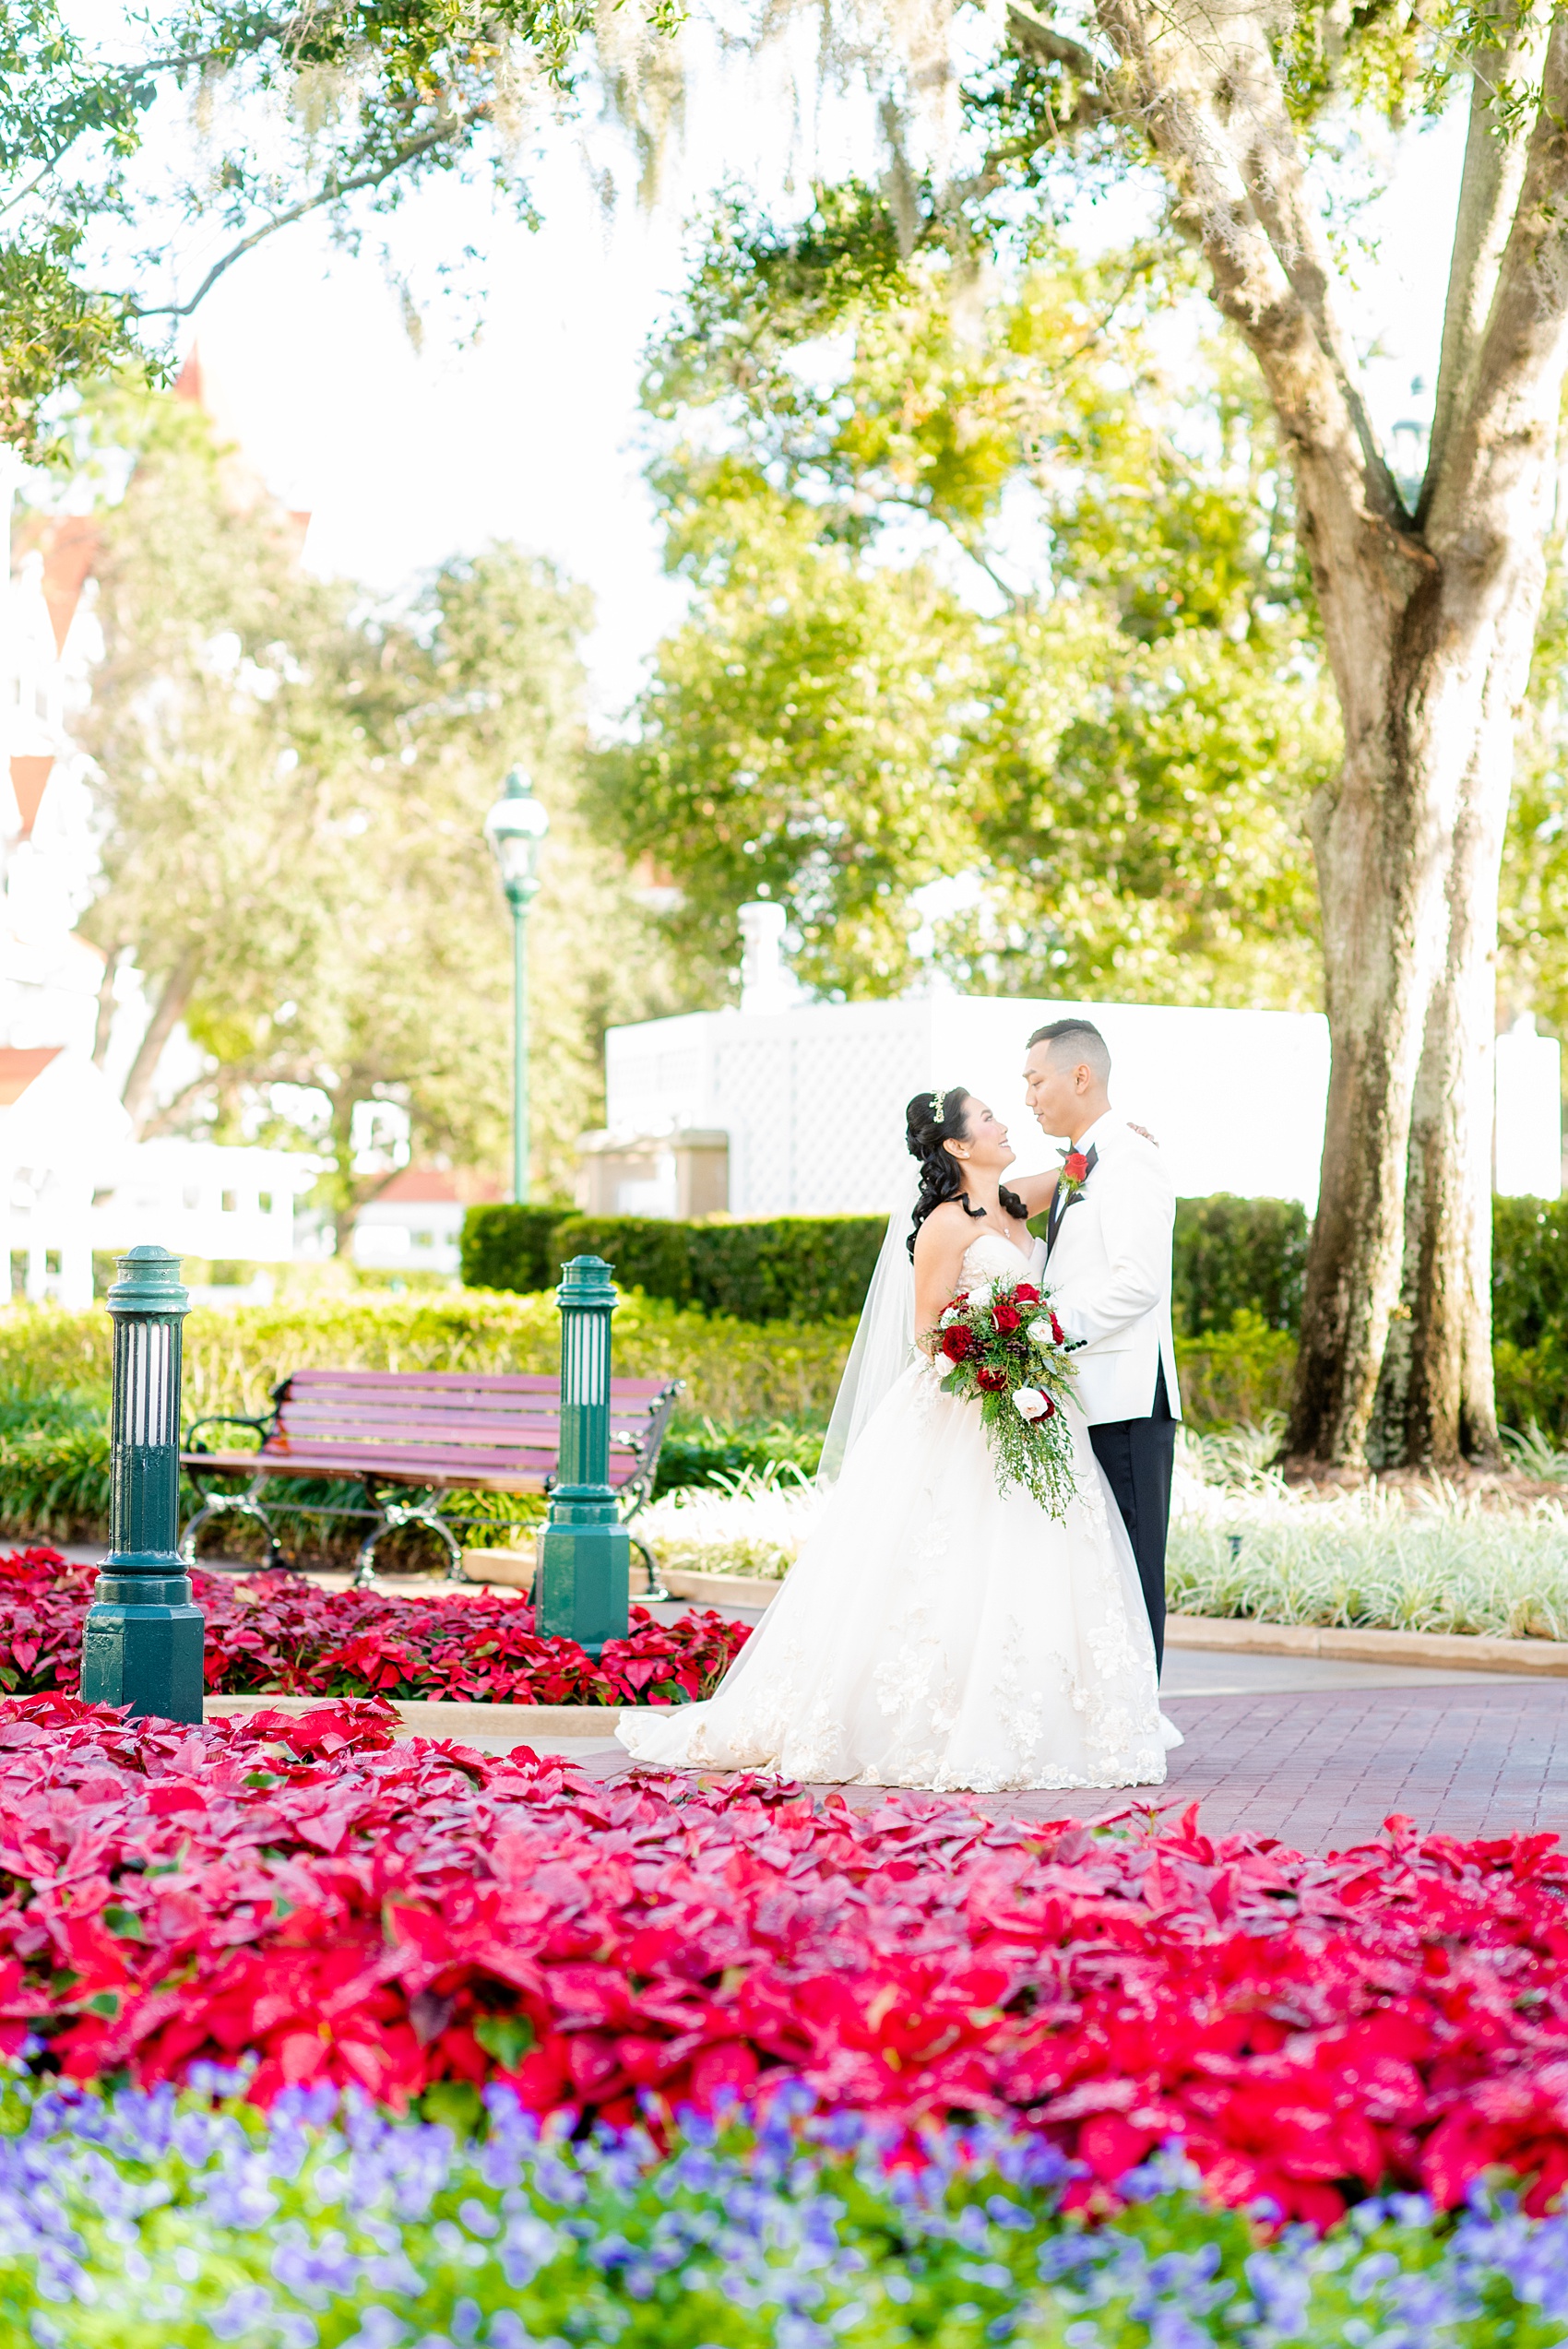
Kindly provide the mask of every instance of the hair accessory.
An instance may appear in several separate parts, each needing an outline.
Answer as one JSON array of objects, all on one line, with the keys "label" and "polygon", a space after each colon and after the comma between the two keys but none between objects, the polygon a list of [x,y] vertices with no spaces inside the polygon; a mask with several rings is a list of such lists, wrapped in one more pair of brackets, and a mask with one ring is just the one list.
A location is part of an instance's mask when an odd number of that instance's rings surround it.
[{"label": "hair accessory", "polygon": [[944,1121],[945,1094],[938,1090],[930,1096],[932,1116],[934,1122],[939,1124]]}]

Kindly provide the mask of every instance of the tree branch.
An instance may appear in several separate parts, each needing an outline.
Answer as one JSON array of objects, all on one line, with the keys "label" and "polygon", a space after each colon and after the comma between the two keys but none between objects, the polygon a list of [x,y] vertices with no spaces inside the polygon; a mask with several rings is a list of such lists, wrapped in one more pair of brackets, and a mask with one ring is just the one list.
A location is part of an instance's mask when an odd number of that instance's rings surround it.
[{"label": "tree branch", "polygon": [[1388,611],[1404,604],[1411,564],[1426,565],[1376,442],[1332,305],[1329,269],[1318,226],[1306,199],[1300,147],[1260,28],[1228,15],[1208,45],[1200,38],[1207,19],[1195,10],[1154,18],[1146,0],[1098,0],[1099,21],[1123,59],[1117,113],[1142,127],[1176,196],[1176,220],[1206,258],[1216,303],[1240,332],[1257,362],[1294,459],[1303,525],[1320,579],[1351,590],[1341,610],[1324,611],[1337,674],[1354,673],[1357,640],[1369,629],[1383,636]]},{"label": "tree branch", "polygon": [[[1021,0],[1009,0],[1007,14],[1007,33],[1016,47],[1046,62],[1068,66],[1087,85],[1098,88],[1101,76],[1101,64],[1083,42],[1046,22]],[[1103,101],[1100,111],[1109,111]]]},{"label": "tree branch", "polygon": [[1526,518],[1515,510],[1521,496],[1533,506],[1550,496],[1564,362],[1568,355],[1568,234],[1562,217],[1568,192],[1568,26],[1560,16],[1551,24],[1543,68],[1541,96],[1527,143],[1519,191],[1481,337],[1467,376],[1467,400],[1455,404],[1440,469],[1431,479],[1428,536],[1453,545],[1473,567],[1487,564],[1498,541],[1515,539]]},{"label": "tree branch", "polygon": [[1447,294],[1434,410],[1420,509],[1424,512],[1443,469],[1456,413],[1462,413],[1474,393],[1473,371],[1527,162],[1527,141],[1503,137],[1496,106],[1499,91],[1530,49],[1538,46],[1538,34],[1533,27],[1524,34],[1516,20],[1507,38],[1473,59],[1470,112]]},{"label": "tree branch", "polygon": [[139,1043],[128,1073],[122,1097],[136,1130],[139,1135],[152,1104],[152,1090],[160,1060],[174,1028],[183,1014],[199,976],[201,958],[198,947],[188,944],[166,974],[155,1008]]},{"label": "tree branch", "polygon": [[219,279],[249,252],[274,234],[319,209],[363,190],[379,186],[409,164],[445,143],[462,136],[475,124],[488,118],[491,109],[481,105],[461,116],[448,119],[403,147],[384,165],[342,181],[331,180],[317,191],[268,219],[234,244],[208,271],[193,295],[185,303],[159,305],[127,304],[130,314],[139,318],[187,316],[196,310]]}]

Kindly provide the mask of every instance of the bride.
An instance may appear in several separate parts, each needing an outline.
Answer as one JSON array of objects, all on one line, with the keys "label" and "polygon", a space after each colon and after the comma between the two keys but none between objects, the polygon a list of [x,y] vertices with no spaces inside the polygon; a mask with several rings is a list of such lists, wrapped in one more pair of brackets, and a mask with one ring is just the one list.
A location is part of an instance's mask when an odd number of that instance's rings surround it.
[{"label": "bride", "polygon": [[907,1145],[919,1168],[919,1199],[892,1219],[824,1448],[824,1480],[837,1477],[782,1589],[711,1700],[620,1723],[616,1736],[637,1761],[665,1766],[768,1771],[796,1780],[983,1792],[1111,1787],[1163,1782],[1166,1747],[1181,1738],[1159,1714],[1154,1647],[1130,1544],[1076,1406],[1068,1406],[1077,1493],[1059,1520],[1023,1490],[1000,1491],[979,1404],[941,1392],[942,1370],[917,1347],[952,1297],[1004,1277],[1040,1283],[1046,1251],[1026,1226],[1051,1199],[1055,1173],[1002,1184],[1014,1155],[1004,1128],[984,1104],[960,1087],[909,1103]]}]

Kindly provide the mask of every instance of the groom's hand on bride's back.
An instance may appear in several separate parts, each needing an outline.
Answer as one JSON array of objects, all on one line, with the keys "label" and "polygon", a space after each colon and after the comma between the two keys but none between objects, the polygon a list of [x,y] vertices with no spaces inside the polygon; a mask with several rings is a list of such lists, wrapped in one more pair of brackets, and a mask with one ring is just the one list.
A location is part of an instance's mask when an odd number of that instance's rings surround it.
[{"label": "groom's hand on bride's back", "polygon": [[1126,1121],[1128,1129],[1148,1141],[1154,1147],[1158,1148],[1158,1139],[1145,1127],[1132,1121]]}]

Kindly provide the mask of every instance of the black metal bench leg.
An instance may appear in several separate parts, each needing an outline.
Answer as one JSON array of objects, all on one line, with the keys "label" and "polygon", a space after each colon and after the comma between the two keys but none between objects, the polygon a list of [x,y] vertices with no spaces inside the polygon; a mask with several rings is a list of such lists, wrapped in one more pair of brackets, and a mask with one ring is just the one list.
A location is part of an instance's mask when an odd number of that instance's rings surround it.
[{"label": "black metal bench leg", "polygon": [[645,1562],[646,1583],[643,1597],[653,1603],[669,1601],[673,1595],[663,1585],[659,1576],[654,1553],[650,1547],[636,1534],[629,1531],[628,1536],[631,1543],[640,1553]]},{"label": "black metal bench leg", "polygon": [[439,1501],[412,1505],[388,1501],[383,1504],[379,1516],[360,1546],[352,1583],[354,1589],[367,1586],[374,1580],[374,1554],[378,1542],[388,1531],[417,1524],[439,1538],[448,1553],[446,1580],[466,1583],[471,1580],[465,1571],[460,1545],[437,1513]]},{"label": "black metal bench leg", "polygon": [[179,1557],[184,1564],[190,1566],[196,1563],[196,1546],[200,1530],[210,1518],[225,1513],[243,1515],[260,1524],[267,1541],[267,1570],[285,1569],[288,1564],[267,1512],[252,1494],[241,1496],[212,1496],[204,1498],[204,1506],[190,1519],[179,1546]]}]

